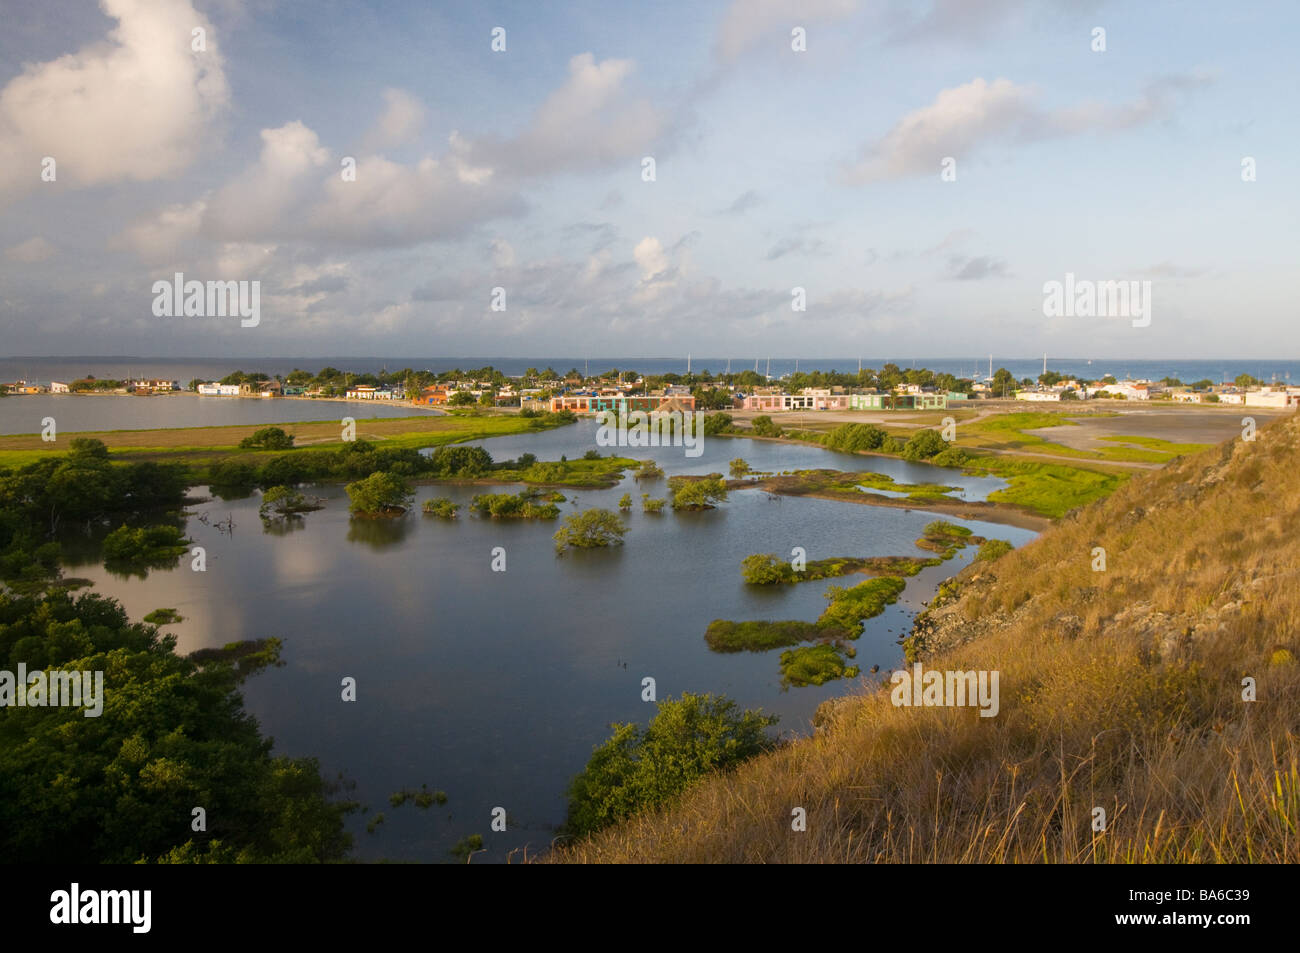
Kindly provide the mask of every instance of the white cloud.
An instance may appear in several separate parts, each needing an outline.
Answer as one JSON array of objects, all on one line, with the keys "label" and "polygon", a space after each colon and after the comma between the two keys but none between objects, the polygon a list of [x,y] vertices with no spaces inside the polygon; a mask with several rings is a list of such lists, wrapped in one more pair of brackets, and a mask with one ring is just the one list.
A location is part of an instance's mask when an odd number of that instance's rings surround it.
[{"label": "white cloud", "polygon": [[1113,132],[1133,128],[1170,114],[1178,96],[1212,81],[1207,73],[1165,76],[1148,83],[1133,102],[1114,104],[1089,102],[1053,110],[1038,106],[1034,88],[1002,78],[989,82],[981,78],[940,92],[932,103],[905,115],[885,136],[864,146],[857,161],[842,169],[842,179],[851,185],[918,175],[939,175],[941,160],[952,156],[960,165],[993,139],[1015,144],[1076,135],[1086,132]]},{"label": "white cloud", "polygon": [[363,140],[364,146],[363,151],[372,152],[404,144],[412,139],[424,123],[425,113],[422,103],[411,93],[396,88],[387,88],[383,93],[385,104],[384,111]]},{"label": "white cloud", "polygon": [[176,261],[182,249],[198,235],[203,215],[207,205],[206,201],[198,200],[189,204],[179,203],[167,206],[151,216],[138,220],[130,225],[109,244],[111,248],[130,248],[144,261],[151,263],[163,263]]},{"label": "white cloud", "polygon": [[315,132],[297,120],[279,127],[261,130],[262,148],[258,160],[214,196],[204,214],[204,228],[210,235],[236,240],[279,233],[294,226],[294,216],[288,215],[291,207],[309,197],[307,193],[317,191],[318,181],[307,177],[329,161],[329,151],[321,146]]},{"label": "white cloud", "polygon": [[798,26],[806,27],[810,22],[839,19],[852,15],[858,8],[857,0],[733,0],[723,17],[715,41],[715,51],[718,58],[725,63],[731,63],[748,50],[764,40],[771,39],[776,49],[789,50],[791,28]]},{"label": "white cloud", "polygon": [[5,259],[26,264],[34,264],[45,260],[53,256],[57,249],[43,237],[37,236],[9,247],[4,250]]},{"label": "white cloud", "polygon": [[570,58],[567,81],[549,95],[539,107],[528,127],[514,138],[484,137],[471,143],[471,153],[475,162],[520,175],[534,175],[554,172],[598,168],[644,154],[666,128],[666,116],[646,99],[632,99],[623,87],[635,66],[631,60],[607,59],[598,63],[589,51]]},{"label": "white cloud", "polygon": [[641,271],[642,280],[647,281],[664,272],[668,267],[668,259],[659,240],[651,235],[642,239],[634,248],[633,256]]},{"label": "white cloud", "polygon": [[[42,185],[40,175],[43,156],[55,158],[58,182],[80,187],[120,181],[146,181],[172,176],[190,164],[198,154],[208,134],[210,120],[227,105],[229,94],[212,25],[185,0],[100,0],[104,13],[118,22],[104,40],[48,62],[27,66],[0,91],[0,202]],[[207,29],[207,52],[191,51],[191,29]]]},{"label": "white cloud", "polygon": [[1011,131],[1028,117],[1032,110],[1032,92],[1028,87],[1019,86],[1004,78],[989,83],[978,77],[970,83],[940,92],[933,103],[906,115],[882,138],[864,149],[860,160],[844,171],[844,179],[853,184],[898,178],[915,174],[939,174],[941,160],[952,155],[960,164],[986,139]]}]

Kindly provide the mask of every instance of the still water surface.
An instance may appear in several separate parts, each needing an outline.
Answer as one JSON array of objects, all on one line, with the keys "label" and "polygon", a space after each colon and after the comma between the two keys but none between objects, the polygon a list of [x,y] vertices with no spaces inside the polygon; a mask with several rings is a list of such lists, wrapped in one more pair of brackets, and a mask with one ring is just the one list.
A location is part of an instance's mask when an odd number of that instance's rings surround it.
[{"label": "still water surface", "polygon": [[[138,580],[114,577],[97,565],[92,547],[70,572],[95,579],[97,590],[121,599],[134,619],[161,606],[177,608],[185,620],[172,627],[182,651],[273,635],[284,639],[284,667],[263,672],[245,684],[245,701],[281,754],[318,756],[329,777],[341,772],[356,783],[355,795],[371,812],[351,820],[360,859],[449,860],[448,849],[466,834],[482,834],[489,851],[474,860],[504,860],[514,848],[546,849],[565,813],[565,788],[615,721],[647,722],[655,707],[641,700],[642,678],[654,677],[660,698],[688,691],[724,693],[743,705],[779,714],[782,733],[807,733],[818,702],[853,689],[849,681],[782,691],[777,652],[719,655],[708,651],[702,635],[712,619],[815,618],[823,608],[827,580],[768,590],[743,585],[738,564],[747,554],[806,548],[809,559],[841,555],[924,554],[912,545],[932,513],[738,492],[714,512],[641,514],[640,492],[664,496],[664,481],[627,481],[610,491],[569,491],[562,513],[595,506],[614,508],[624,491],[636,499],[624,547],[555,556],[551,537],[558,523],[484,520],[465,512],[454,522],[421,515],[417,506],[432,495],[467,503],[478,492],[514,492],[514,487],[420,486],[416,511],[396,521],[350,521],[342,486],[313,488],[329,504],[286,533],[264,532],[257,515],[258,498],[191,506],[186,532],[208,553],[207,573],[191,572],[188,561]],[[899,480],[961,483],[972,500],[1001,484],[901,461],[836,454],[816,448],[744,439],[706,439],[704,456],[689,460],[680,448],[634,449],[627,455],[657,458],[669,473],[722,471],[738,455],[762,471],[818,466],[886,471]],[[970,560],[972,549],[909,580],[902,599],[867,625],[855,660],[865,673],[877,663],[885,674],[902,660],[898,640],[937,584]],[[594,448],[595,426],[589,421],[554,431],[483,442],[497,460],[528,452],[549,460]],[[449,803],[426,811],[388,806],[389,793],[423,784],[446,791]],[[975,521],[974,533],[1025,544],[1032,532]],[[491,811],[504,806],[512,827],[505,833],[490,832]],[[340,679],[357,679],[357,702],[340,701]],[[506,549],[506,572],[491,571],[493,547]],[[365,833],[365,821],[381,810],[387,818],[374,835]],[[233,517],[233,534],[220,533],[212,524]]]},{"label": "still water surface", "polygon": [[348,415],[357,419],[442,414],[435,410],[423,410],[409,403],[393,404],[376,401],[345,401],[295,398],[211,397],[182,393],[144,397],[121,395],[35,395],[0,398],[0,435],[41,433],[45,417],[54,417],[59,433],[282,423],[339,419]]}]

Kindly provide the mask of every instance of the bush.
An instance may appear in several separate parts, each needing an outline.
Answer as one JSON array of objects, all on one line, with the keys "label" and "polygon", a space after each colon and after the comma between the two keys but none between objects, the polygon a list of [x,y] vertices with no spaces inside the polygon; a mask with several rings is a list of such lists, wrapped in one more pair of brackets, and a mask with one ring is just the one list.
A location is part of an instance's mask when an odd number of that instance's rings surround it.
[{"label": "bush", "polygon": [[794,570],[788,563],[780,559],[774,554],[756,554],[745,557],[741,564],[743,580],[747,583],[757,585],[770,585],[792,581],[794,577]]},{"label": "bush", "polygon": [[929,461],[938,466],[958,468],[963,467],[969,463],[971,457],[964,449],[954,446],[950,446],[936,455]]},{"label": "bush", "polygon": [[95,438],[73,438],[70,443],[70,454],[75,457],[102,459],[107,459],[109,454],[107,446],[102,441]]},{"label": "bush", "polygon": [[976,554],[975,559],[979,561],[992,561],[1013,550],[1013,546],[1009,541],[997,539],[989,539],[982,544]]},{"label": "bush", "polygon": [[775,746],[764,731],[778,720],[759,711],[738,711],[735,703],[723,696],[683,694],[680,700],[666,699],[658,703],[658,711],[644,730],[634,724],[615,724],[613,736],[595,749],[586,767],[571,783],[566,831],[582,837],[645,810],[667,805],[693,783],[715,771],[726,770]]},{"label": "bush", "polygon": [[881,428],[872,425],[851,423],[842,425],[829,432],[823,442],[828,449],[849,452],[879,450],[887,435]]},{"label": "bush", "polygon": [[232,488],[248,489],[257,483],[257,471],[252,465],[246,462],[231,460],[226,460],[213,465],[209,468],[209,483],[214,486]]},{"label": "bush", "polygon": [[705,478],[690,480],[678,477],[670,478],[668,486],[671,493],[671,505],[674,510],[697,510],[713,508],[719,503],[727,500],[727,491],[725,483],[720,474],[712,474]]},{"label": "bush", "polygon": [[589,548],[602,547],[620,543],[627,527],[617,515],[611,511],[599,508],[594,508],[583,512],[570,514],[561,529],[554,534],[557,552],[561,553],[567,548]]},{"label": "bush", "polygon": [[729,469],[730,475],[734,478],[742,478],[750,472],[751,468],[747,461],[742,458],[735,458],[730,462]]},{"label": "bush", "polygon": [[911,436],[904,447],[902,453],[904,458],[912,461],[928,459],[944,451],[948,446],[938,431],[930,429],[922,429]]},{"label": "bush", "polygon": [[460,505],[447,498],[431,498],[423,503],[423,513],[446,519],[452,519],[457,517]]},{"label": "bush", "polygon": [[288,486],[276,486],[268,489],[263,493],[262,502],[259,508],[259,516],[264,520],[285,519],[322,508],[322,504],[308,500],[300,491]]},{"label": "bush", "polygon": [[397,516],[406,512],[414,499],[409,485],[400,476],[380,471],[356,482],[350,483],[345,487],[350,499],[349,511],[358,516]]},{"label": "bush", "polygon": [[559,507],[553,504],[541,504],[534,501],[539,492],[531,489],[517,494],[486,494],[476,495],[471,501],[471,508],[482,515],[498,518],[543,519],[556,519],[559,515]]},{"label": "bush", "polygon": [[252,435],[241,440],[239,444],[240,449],[271,450],[284,450],[291,449],[294,445],[294,438],[278,427],[267,427],[258,429]]},{"label": "bush", "polygon": [[493,467],[493,460],[488,451],[480,447],[452,446],[444,446],[436,449],[429,457],[425,467],[430,474],[437,477],[451,477],[471,479],[485,474]]},{"label": "bush", "polygon": [[134,566],[154,565],[159,566],[173,564],[187,549],[189,541],[179,528],[163,525],[132,529],[123,525],[108,534],[104,540],[102,550],[106,563],[124,564]]},{"label": "bush", "polygon": [[762,415],[754,418],[751,422],[751,431],[755,436],[766,437],[780,437],[783,431],[781,427],[773,422],[772,418],[766,415]]},{"label": "bush", "polygon": [[703,423],[703,431],[706,436],[713,436],[724,432],[730,429],[733,423],[732,415],[722,412],[706,414]]},{"label": "bush", "polygon": [[650,498],[649,494],[642,494],[643,508],[643,512],[651,514],[657,514],[661,512],[667,501],[663,499]]}]

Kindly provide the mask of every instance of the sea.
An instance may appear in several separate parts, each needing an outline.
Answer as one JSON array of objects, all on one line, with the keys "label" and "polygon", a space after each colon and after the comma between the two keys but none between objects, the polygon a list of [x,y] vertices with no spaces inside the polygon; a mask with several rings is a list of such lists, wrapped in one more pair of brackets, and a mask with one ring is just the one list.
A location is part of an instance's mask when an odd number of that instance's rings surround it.
[{"label": "sea", "polygon": [[[747,369],[777,378],[798,370],[856,372],[860,367],[877,369],[890,362],[904,369],[925,368],[966,378],[987,377],[991,368],[1006,367],[1017,379],[1037,377],[1043,370],[1044,357],[1012,357],[995,355],[959,358],[882,356],[809,358],[701,357],[570,356],[550,357],[350,357],[346,356],[177,358],[130,356],[0,357],[0,380],[63,381],[92,375],[99,378],[154,377],[178,380],[184,385],[194,378],[217,379],[239,369],[248,373],[286,374],[295,369],[315,371],[328,366],[357,373],[393,372],[407,368],[437,372],[491,367],[509,376],[521,376],[528,368],[553,369],[561,375],[572,369],[595,374],[614,369],[653,375],[708,371],[717,375],[729,369],[735,374]],[[1178,358],[1158,359],[1047,357],[1047,369],[1067,375],[1097,379],[1110,374],[1119,379],[1152,379],[1175,377],[1187,382],[1204,379],[1223,382],[1244,373],[1266,381],[1300,382],[1300,361],[1265,357],[1231,360]]]}]

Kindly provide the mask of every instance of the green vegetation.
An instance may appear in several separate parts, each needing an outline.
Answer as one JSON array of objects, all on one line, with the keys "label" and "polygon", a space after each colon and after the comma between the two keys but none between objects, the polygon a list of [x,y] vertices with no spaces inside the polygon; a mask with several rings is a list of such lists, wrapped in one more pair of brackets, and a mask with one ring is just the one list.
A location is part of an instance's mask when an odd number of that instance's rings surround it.
[{"label": "green vegetation", "polygon": [[768,621],[735,621],[716,619],[711,622],[705,631],[705,640],[711,650],[722,653],[731,653],[743,651],[758,652],[792,645],[818,638],[822,633],[815,623],[796,620]]},{"label": "green vegetation", "polygon": [[943,561],[952,558],[958,550],[973,542],[983,542],[983,538],[974,536],[970,529],[942,520],[932,522],[925,527],[921,538],[916,541],[917,547],[939,553]]},{"label": "green vegetation", "polygon": [[975,561],[994,561],[1014,549],[1009,541],[998,539],[987,539],[980,547],[975,556]]},{"label": "green vegetation", "polygon": [[[893,575],[868,580],[849,588],[830,586],[826,593],[828,605],[816,622],[793,620],[770,621],[764,620],[737,622],[719,619],[712,621],[706,630],[705,639],[711,650],[719,652],[763,651],[815,640],[830,643],[856,639],[863,633],[865,620],[881,614],[888,605],[896,601],[905,587],[904,580]],[[824,659],[825,653],[808,657],[806,653],[795,657]],[[791,680],[790,684],[822,683]]]},{"label": "green vegetation", "polygon": [[[226,660],[197,661],[176,655],[173,638],[144,623],[132,623],[118,602],[90,593],[75,598],[62,590],[28,596],[0,590],[0,657],[30,668],[104,672],[103,717],[86,718],[84,708],[72,706],[9,707],[0,721],[0,856],[36,858],[55,864],[163,862],[309,863],[343,859],[350,845],[342,819],[355,806],[333,802],[315,760],[272,757],[272,742],[259,734],[257,723],[244,709],[238,687],[244,675]],[[193,806],[201,804],[206,809],[207,831],[194,832],[189,822]]]},{"label": "green vegetation", "polygon": [[927,566],[940,564],[940,560],[898,556],[878,557],[834,557],[807,562],[803,570],[796,570],[790,561],[780,559],[774,554],[756,554],[745,557],[741,564],[742,577],[746,583],[754,585],[770,585],[813,581],[841,576],[857,572],[867,572],[875,574],[912,576]]},{"label": "green vegetation", "polygon": [[782,429],[779,425],[775,424],[771,417],[766,415],[760,415],[752,419],[751,424],[751,431],[754,436],[765,437],[780,437],[783,433]]},{"label": "green vegetation", "polygon": [[371,517],[394,517],[403,515],[413,502],[413,494],[408,483],[397,474],[379,471],[347,485],[346,490],[350,499],[350,511],[354,516]]},{"label": "green vegetation", "polygon": [[1178,443],[1152,437],[1119,435],[1107,435],[1097,438],[1106,441],[1138,445],[1156,453],[1165,459],[1153,462],[1163,462],[1174,457],[1192,454],[1209,448],[1210,444],[1190,443]]},{"label": "green vegetation", "polygon": [[462,505],[447,498],[435,497],[425,501],[422,508],[424,513],[446,519],[455,519]]},{"label": "green vegetation", "polygon": [[800,687],[810,685],[820,686],[827,681],[843,677],[852,678],[859,674],[859,667],[846,665],[844,658],[836,646],[826,643],[806,646],[781,652],[780,659],[783,685]]},{"label": "green vegetation", "polygon": [[816,622],[824,630],[851,639],[856,639],[863,633],[864,621],[882,613],[888,605],[896,602],[905,587],[905,580],[892,576],[883,576],[865,581],[849,588],[832,585],[827,590],[828,605]]},{"label": "green vegetation", "polygon": [[145,615],[142,621],[154,625],[159,626],[178,623],[184,620],[175,608],[158,608]]},{"label": "green vegetation", "polygon": [[661,513],[667,501],[661,498],[651,498],[649,494],[642,493],[642,498],[643,512],[650,514],[657,514]]},{"label": "green vegetation", "polygon": [[553,536],[558,554],[563,552],[568,548],[594,548],[620,544],[627,528],[617,514],[605,509],[594,508],[569,515],[562,526]]},{"label": "green vegetation", "polygon": [[389,803],[394,808],[398,808],[409,802],[413,803],[422,810],[426,810],[435,805],[445,805],[448,800],[446,793],[440,790],[430,790],[426,784],[422,784],[420,790],[406,788],[393,793],[389,797]]},{"label": "green vegetation", "polygon": [[703,419],[703,432],[705,436],[714,436],[719,434],[735,432],[737,428],[733,427],[733,419],[730,414],[723,412],[709,413]]},{"label": "green vegetation", "polygon": [[303,513],[323,509],[324,503],[309,499],[299,491],[289,486],[276,486],[268,489],[263,493],[262,501],[259,507],[259,515],[263,521],[287,520],[299,516]]},{"label": "green vegetation", "polygon": [[989,501],[1011,503],[1052,518],[1059,518],[1075,508],[1108,496],[1133,476],[1127,472],[1108,472],[1056,464],[1000,458],[995,456],[981,456],[978,461],[979,468],[1008,480],[1008,487],[989,494]]},{"label": "green vegetation", "polygon": [[754,710],[739,711],[733,701],[722,696],[682,694],[680,700],[664,699],[658,703],[658,712],[644,729],[630,723],[613,725],[613,736],[595,748],[587,766],[570,785],[566,831],[578,836],[587,835],[640,811],[668,805],[695,782],[714,772],[726,770],[775,746],[765,731],[778,720]]},{"label": "green vegetation", "polygon": [[559,517],[559,507],[552,503],[540,503],[536,501],[540,495],[537,491],[527,489],[517,494],[481,494],[473,497],[470,506],[472,510],[483,516],[494,518],[529,519],[553,520]]},{"label": "green vegetation", "polygon": [[727,491],[725,482],[720,474],[711,474],[703,478],[673,477],[669,479],[668,486],[671,496],[671,505],[674,510],[699,510],[715,508],[717,504],[727,499]]},{"label": "green vegetation", "polygon": [[520,482],[542,485],[594,488],[612,487],[622,479],[625,470],[636,464],[629,458],[597,456],[571,461],[534,462],[525,468],[511,467],[495,470],[491,474],[494,479],[510,482]]},{"label": "green vegetation", "polygon": [[632,496],[628,493],[624,493],[620,498],[618,504],[620,510],[625,512],[630,511],[632,504]]},{"label": "green vegetation", "polygon": [[453,856],[468,864],[473,854],[483,850],[483,837],[479,834],[473,834],[459,840],[449,851]]},{"label": "green vegetation", "polygon": [[123,525],[108,534],[103,541],[102,550],[106,566],[133,569],[171,567],[186,551],[190,542],[176,526],[162,525],[134,528]]},{"label": "green vegetation", "polygon": [[80,437],[70,440],[70,455],[77,458],[106,460],[109,455],[108,449],[102,440]]},{"label": "green vegetation", "polygon": [[731,477],[737,479],[742,478],[751,472],[751,468],[748,462],[741,458],[735,458],[730,462],[729,471]]},{"label": "green vegetation", "polygon": [[931,429],[923,429],[918,431],[910,437],[904,446],[902,453],[903,457],[911,461],[925,460],[933,457],[947,449],[949,445],[942,437],[939,432]]},{"label": "green vegetation", "polygon": [[294,438],[279,427],[266,427],[257,430],[251,435],[241,440],[239,444],[239,449],[268,450],[284,450],[291,449],[294,445]]},{"label": "green vegetation", "polygon": [[880,450],[887,435],[885,431],[876,426],[864,424],[844,424],[826,434],[822,444],[828,449],[845,452],[872,451]]},{"label": "green vegetation", "polygon": [[654,460],[643,460],[640,465],[635,475],[635,480],[663,478],[664,474],[663,470]]}]

